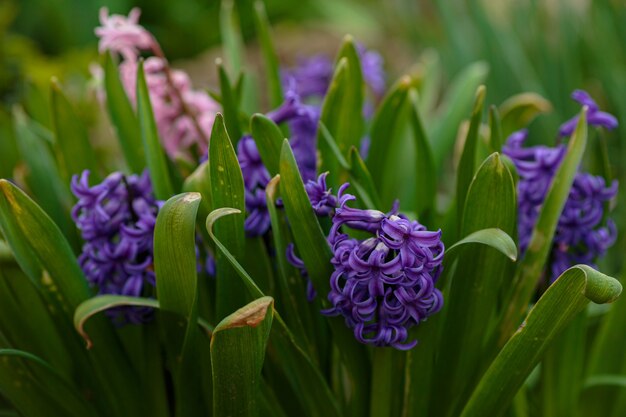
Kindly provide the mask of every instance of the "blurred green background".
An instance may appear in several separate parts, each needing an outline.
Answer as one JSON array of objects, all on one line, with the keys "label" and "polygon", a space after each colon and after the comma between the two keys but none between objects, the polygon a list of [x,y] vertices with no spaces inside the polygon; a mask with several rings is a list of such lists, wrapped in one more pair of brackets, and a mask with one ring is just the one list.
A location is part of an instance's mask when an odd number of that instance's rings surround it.
[{"label": "blurred green background", "polygon": [[[498,105],[512,95],[527,91],[537,93],[552,102],[552,111],[531,124],[533,141],[554,144],[559,124],[573,115],[580,107],[568,97],[575,88],[587,89],[601,106],[626,124],[626,2],[622,0],[515,0],[504,1],[384,0],[265,0],[280,58],[283,63],[293,62],[297,56],[320,52],[335,54],[344,34],[349,33],[384,56],[389,83],[427,58],[439,60],[439,75],[444,86],[472,62],[483,61],[488,64],[487,103]],[[47,92],[51,76],[58,77],[75,100],[88,104],[79,108],[87,122],[94,126],[97,119],[93,97],[88,95],[89,64],[98,60],[97,41],[93,31],[98,24],[98,9],[106,5],[112,13],[127,14],[132,7],[140,7],[142,11],[140,22],[155,35],[173,64],[187,69],[199,86],[215,87],[213,58],[220,55],[220,0],[187,0],[165,1],[137,0],[1,0],[0,5],[0,102],[5,111],[0,111],[0,123],[14,103],[33,100],[34,89],[27,87],[27,80]],[[252,0],[235,0],[247,48],[246,65],[253,66],[258,57],[252,21]],[[614,174],[626,186],[626,147],[621,139],[624,127],[608,135],[611,161],[615,168]],[[626,205],[625,197],[619,197],[618,214]],[[626,238],[621,243],[617,252],[626,250]],[[625,217],[617,215],[621,231],[625,225],[619,219]]]}]

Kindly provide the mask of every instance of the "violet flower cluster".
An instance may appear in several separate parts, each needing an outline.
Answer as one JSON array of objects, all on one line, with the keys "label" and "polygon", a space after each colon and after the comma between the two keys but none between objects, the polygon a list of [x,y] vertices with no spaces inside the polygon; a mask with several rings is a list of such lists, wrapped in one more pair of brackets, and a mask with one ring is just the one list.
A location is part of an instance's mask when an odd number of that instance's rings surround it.
[{"label": "violet flower cluster", "polygon": [[[617,181],[607,184],[604,178],[586,173],[578,172],[575,178],[564,208],[559,219],[549,260],[550,266],[546,272],[551,282],[571,266],[578,264],[585,264],[593,266],[597,259],[603,256],[616,239],[616,226],[610,218],[605,220],[607,203],[617,194]],[[557,170],[564,158],[566,151],[564,144],[555,147],[537,146],[524,148],[523,144],[528,134],[527,129],[513,133],[508,139],[502,151],[513,161],[520,177],[518,184],[518,228],[520,252],[525,253],[542,206]],[[614,118],[606,113],[598,111],[597,107],[586,92],[576,91],[573,95],[574,99],[589,107],[589,124],[613,129],[617,124]],[[572,123],[577,123],[577,117],[561,125],[560,135],[572,134]]]},{"label": "violet flower cluster", "polygon": [[101,53],[108,51],[120,55],[123,59],[119,66],[120,76],[126,92],[132,103],[136,103],[136,74],[141,51],[149,51],[154,55],[147,58],[144,63],[144,71],[157,127],[164,147],[170,158],[188,157],[191,148],[196,147],[198,154],[205,154],[208,148],[208,140],[219,105],[204,91],[193,89],[189,77],[184,71],[170,69],[159,44],[153,36],[138,23],[140,12],[137,8],[132,9],[128,17],[120,15],[108,15],[107,8],[101,8],[100,13],[101,26],[94,30],[99,39],[99,49]]},{"label": "violet flower cluster", "polygon": [[[417,343],[416,339],[407,343],[409,329],[439,311],[443,304],[442,294],[435,286],[442,269],[444,246],[441,240],[441,231],[429,231],[417,221],[412,221],[397,212],[397,206],[389,213],[348,207],[347,203],[356,197],[345,192],[349,184],[342,185],[336,198],[326,187],[324,173],[315,181],[309,181],[306,187],[314,209],[318,215],[332,215],[332,225],[328,238],[333,253],[332,262],[334,270],[330,278],[330,290],[328,297],[332,307],[321,312],[332,317],[341,314],[359,342],[380,347],[389,346],[402,350],[412,349]],[[288,260],[306,273],[303,262],[295,254],[292,245],[288,250]],[[345,228],[367,232],[372,236],[365,239],[351,238],[346,232]],[[313,290],[310,281],[306,292],[310,298]]]},{"label": "violet flower cluster", "polygon": [[[75,175],[72,179],[71,188],[78,201],[72,210],[72,216],[78,227],[85,242],[78,260],[81,267],[89,283],[96,288],[99,294],[114,294],[136,297],[152,295],[155,284],[155,276],[153,266],[153,236],[157,213],[162,203],[153,197],[151,183],[146,171],[140,176],[135,175],[125,176],[118,172],[109,175],[99,184],[89,186],[89,171],[85,170],[81,175]],[[133,307],[126,307],[106,311],[110,316],[120,323],[142,323],[151,317],[152,309]]]},{"label": "violet flower cluster", "polygon": [[[321,112],[320,102],[328,90],[333,74],[333,63],[327,56],[319,55],[301,61],[296,68],[285,71],[283,75],[283,87],[285,91],[285,101],[280,107],[268,113],[267,117],[278,124],[287,122],[291,134],[290,143],[304,182],[315,179],[317,163],[316,145],[317,137],[317,126]],[[265,197],[265,189],[270,179],[269,173],[264,166],[253,138],[247,135],[239,141],[237,154],[244,178],[246,210],[248,214],[245,223],[246,233],[250,236],[261,236],[269,230],[270,220]],[[366,83],[377,97],[383,96],[385,86],[385,77],[382,58],[378,53],[359,45],[358,50],[361,59],[362,69]]]}]

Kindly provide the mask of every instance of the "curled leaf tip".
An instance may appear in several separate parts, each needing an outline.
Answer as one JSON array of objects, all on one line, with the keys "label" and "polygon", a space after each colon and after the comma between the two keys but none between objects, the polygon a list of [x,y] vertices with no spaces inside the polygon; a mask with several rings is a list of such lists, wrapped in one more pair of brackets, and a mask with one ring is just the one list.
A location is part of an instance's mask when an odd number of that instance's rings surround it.
[{"label": "curled leaf tip", "polygon": [[216,330],[221,330],[242,327],[257,327],[265,318],[269,307],[272,306],[274,301],[272,297],[263,297],[255,301],[240,309],[225,319],[222,323]]}]

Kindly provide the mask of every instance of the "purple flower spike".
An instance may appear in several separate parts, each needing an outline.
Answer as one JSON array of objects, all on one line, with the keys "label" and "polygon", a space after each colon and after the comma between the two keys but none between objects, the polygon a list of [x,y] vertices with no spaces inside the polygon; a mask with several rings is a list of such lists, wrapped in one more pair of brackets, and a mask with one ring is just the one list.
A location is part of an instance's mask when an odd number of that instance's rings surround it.
[{"label": "purple flower spike", "polygon": [[[99,294],[116,294],[137,297],[150,295],[155,284],[155,275],[153,269],[153,235],[157,213],[162,203],[153,197],[151,184],[147,174],[126,176],[120,173],[112,173],[99,184],[88,186],[89,171],[84,171],[80,176],[76,175],[72,178],[71,190],[79,199],[72,211],[72,216],[80,231],[85,242],[78,260],[90,284],[97,288]],[[130,307],[113,309],[107,312],[118,324],[129,323],[141,323],[151,319],[152,309]]]},{"label": "purple flower spike", "polygon": [[[608,186],[603,178],[585,173],[577,173],[563,210],[559,219],[550,256],[550,265],[547,271],[551,282],[567,269],[576,264],[585,264],[593,266],[596,260],[603,256],[616,239],[616,227],[610,219],[603,224],[606,203],[617,194],[617,181]],[[562,145],[554,148],[539,146],[523,148],[523,143],[527,136],[527,130],[512,133],[503,149],[503,153],[512,159],[520,177],[518,184],[518,226],[520,253],[525,253],[542,206],[557,170],[565,156],[566,148]]]},{"label": "purple flower spike", "polygon": [[[617,119],[612,115],[606,112],[600,111],[597,104],[587,92],[583,90],[575,90],[572,94],[572,98],[583,106],[587,106],[587,123],[592,126],[603,127],[609,130],[615,129],[618,125]],[[572,135],[577,125],[579,116],[576,116],[562,124],[559,130],[559,135],[563,137]]]},{"label": "purple flower spike", "polygon": [[305,186],[308,195],[314,210],[318,216],[328,216],[334,213],[335,208],[337,207],[338,201],[337,197],[332,194],[332,190],[327,188],[326,179],[328,172],[327,172],[320,175],[316,181],[309,180]]},{"label": "purple flower spike", "polygon": [[[330,291],[327,298],[333,306],[322,312],[327,315],[342,315],[359,342],[381,347],[389,346],[402,350],[412,349],[418,342],[414,340],[407,342],[409,329],[441,309],[443,302],[442,293],[434,286],[442,270],[444,246],[441,240],[441,231],[431,232],[418,222],[409,220],[403,216],[383,213],[375,210],[364,210],[348,207],[346,203],[356,198],[344,192],[349,184],[343,184],[339,194],[339,205],[332,220],[333,225],[328,239],[333,251],[332,263],[335,269],[330,278]],[[372,233],[372,237],[362,240],[352,238],[342,230],[343,226]]]}]

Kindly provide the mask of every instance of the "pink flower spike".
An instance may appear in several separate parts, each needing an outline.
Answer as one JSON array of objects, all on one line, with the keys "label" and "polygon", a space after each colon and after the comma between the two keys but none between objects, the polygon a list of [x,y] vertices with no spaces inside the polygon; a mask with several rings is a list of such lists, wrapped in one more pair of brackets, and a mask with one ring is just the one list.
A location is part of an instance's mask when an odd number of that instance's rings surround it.
[{"label": "pink flower spike", "polygon": [[138,24],[139,18],[141,11],[137,8],[133,8],[127,17],[122,15],[114,14],[110,15],[106,7],[100,8],[100,21],[101,25],[95,29],[95,34],[100,38],[99,45],[99,51],[102,53],[108,50],[112,52],[121,54],[126,60],[135,60],[140,50],[146,50],[153,49],[156,43],[151,34],[144,28]]}]

